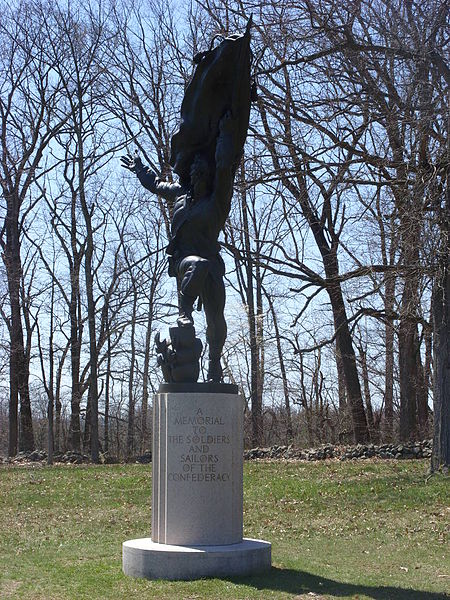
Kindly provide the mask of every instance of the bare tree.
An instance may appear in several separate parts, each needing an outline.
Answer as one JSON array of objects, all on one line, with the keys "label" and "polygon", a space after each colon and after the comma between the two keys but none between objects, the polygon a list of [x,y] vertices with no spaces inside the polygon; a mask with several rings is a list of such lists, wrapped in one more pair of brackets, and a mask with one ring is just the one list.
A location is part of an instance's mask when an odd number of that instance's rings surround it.
[{"label": "bare tree", "polygon": [[[49,59],[47,53],[48,41],[42,28],[39,5],[23,5],[1,6],[4,17],[0,26],[1,45],[2,49],[1,70],[0,117],[2,122],[1,147],[1,184],[4,201],[1,233],[2,256],[8,281],[10,308],[8,323],[10,338],[10,365],[9,454],[14,455],[18,449],[29,450],[34,447],[30,397],[28,385],[28,367],[25,354],[20,287],[22,279],[21,236],[28,216],[41,196],[34,186],[37,180],[45,175],[43,157],[51,142],[66,122],[67,117],[57,111],[62,91],[58,78],[53,76],[54,63]],[[19,394],[20,398],[20,439],[17,417]]]},{"label": "bare tree", "polygon": [[[70,244],[64,244],[73,275],[69,306],[71,315],[72,389],[72,440],[74,447],[79,448],[79,406],[81,398],[79,367],[81,332],[79,315],[80,305],[79,277],[82,257],[84,260],[84,274],[89,344],[89,380],[88,405],[91,421],[88,428],[91,454],[94,463],[99,461],[98,420],[98,353],[96,328],[95,283],[95,262],[97,254],[101,257],[94,239],[97,230],[105,225],[104,212],[100,209],[105,175],[99,174],[116,148],[112,139],[109,125],[110,115],[104,107],[103,98],[109,93],[110,83],[105,74],[110,67],[108,58],[110,54],[109,45],[113,44],[114,34],[108,19],[110,14],[99,5],[91,4],[80,10],[55,6],[44,21],[44,29],[49,41],[49,52],[54,61],[54,67],[61,83],[64,99],[61,109],[67,116],[67,128],[60,132],[57,141],[65,155],[65,177],[71,196]],[[81,243],[77,237],[80,215],[83,219],[84,239]]]},{"label": "bare tree", "polygon": [[254,189],[247,189],[245,180],[247,175],[243,160],[239,176],[239,193],[234,196],[238,198],[238,210],[233,211],[236,216],[232,221],[232,226],[228,228],[226,236],[227,247],[233,253],[237,289],[247,317],[249,337],[250,367],[250,397],[252,432],[252,444],[255,448],[263,443],[263,397],[265,362],[263,287],[265,272],[264,266],[261,264],[260,257],[270,220],[271,211],[267,209],[264,218],[257,204],[257,197]]}]

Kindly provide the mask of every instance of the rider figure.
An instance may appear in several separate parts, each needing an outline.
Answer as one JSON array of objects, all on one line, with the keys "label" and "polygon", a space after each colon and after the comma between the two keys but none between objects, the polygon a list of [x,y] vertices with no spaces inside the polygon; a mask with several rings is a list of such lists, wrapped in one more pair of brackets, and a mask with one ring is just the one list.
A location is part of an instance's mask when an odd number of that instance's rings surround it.
[{"label": "rider figure", "polygon": [[129,155],[122,157],[122,166],[135,173],[143,187],[173,203],[170,241],[166,251],[169,256],[169,275],[177,277],[179,294],[179,315],[177,322],[180,327],[188,327],[193,325],[192,313],[196,299],[199,298],[204,308],[207,326],[206,337],[209,347],[208,381],[220,382],[223,376],[220,359],[227,332],[224,316],[225,290],[223,278],[225,273],[224,263],[220,255],[219,235],[224,226],[230,210],[234,172],[232,162],[232,139],[235,123],[228,111],[220,122],[215,154],[215,164],[211,165],[201,153],[195,155],[190,171],[190,182],[186,184],[165,182],[159,179],[153,171],[143,165],[139,157]]}]

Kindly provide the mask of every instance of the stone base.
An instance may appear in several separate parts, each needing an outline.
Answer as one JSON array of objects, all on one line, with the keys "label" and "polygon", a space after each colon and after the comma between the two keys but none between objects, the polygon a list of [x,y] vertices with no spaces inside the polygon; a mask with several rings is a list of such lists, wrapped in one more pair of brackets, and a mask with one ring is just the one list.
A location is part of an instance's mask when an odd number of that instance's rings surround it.
[{"label": "stone base", "polygon": [[220,577],[250,575],[270,569],[271,565],[271,544],[265,541],[246,538],[240,543],[220,546],[178,546],[158,543],[154,543],[150,538],[142,538],[123,542],[123,572],[129,576],[151,579],[181,580],[198,579],[205,577]]},{"label": "stone base", "polygon": [[[243,425],[244,403],[240,395],[221,392],[165,392],[156,394],[153,404],[152,515],[151,537],[154,543],[186,547],[234,545],[241,542],[243,535]],[[200,384],[190,384],[198,388]]]}]

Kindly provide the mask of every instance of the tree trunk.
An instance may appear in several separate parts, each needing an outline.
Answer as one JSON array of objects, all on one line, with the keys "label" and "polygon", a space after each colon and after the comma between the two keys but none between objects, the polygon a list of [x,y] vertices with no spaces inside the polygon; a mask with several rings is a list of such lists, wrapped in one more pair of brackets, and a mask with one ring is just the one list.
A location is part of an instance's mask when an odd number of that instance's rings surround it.
[{"label": "tree trunk", "polygon": [[[417,413],[418,395],[420,385],[418,363],[418,356],[420,352],[417,321],[418,289],[418,277],[416,272],[405,278],[401,302],[399,332],[398,336],[399,358],[400,402],[400,421],[399,434],[402,441],[414,440],[418,435],[418,417]],[[419,234],[416,221],[419,216],[408,214],[406,205],[402,210],[402,238],[404,249],[403,263],[410,267],[418,264],[419,258],[416,244]]]},{"label": "tree trunk", "polygon": [[[398,338],[400,397],[400,417],[399,434],[402,441],[414,439],[418,433],[417,406],[418,381],[417,356],[420,351],[417,321],[419,300],[419,274],[418,267],[420,263],[419,244],[422,222],[422,206],[420,200],[407,185],[400,185],[396,200],[399,210],[400,229],[402,253],[401,263],[411,271],[404,278],[404,284],[400,308],[400,318]],[[393,151],[394,160],[398,161],[397,176],[400,182],[408,182],[408,173],[405,165],[403,144],[396,129],[397,124],[391,123],[391,127],[388,133]]]},{"label": "tree trunk", "polygon": [[305,372],[304,365],[303,356],[300,352],[299,356],[300,370],[300,401],[305,413],[307,427],[309,447],[314,446],[314,439],[312,423],[311,407],[308,404],[308,399],[305,382]]},{"label": "tree trunk", "polygon": [[290,400],[288,383],[284,358],[281,344],[281,340],[277,317],[271,296],[267,292],[266,296],[272,316],[275,331],[278,359],[279,363],[283,388],[284,401],[284,405],[286,417],[286,443],[289,444],[293,442],[293,431]]},{"label": "tree trunk", "polygon": [[[342,291],[340,285],[331,283],[326,287],[330,300],[333,314],[337,345],[340,351],[343,370],[345,376],[348,404],[349,402],[352,417],[354,437],[355,443],[365,443],[369,438],[369,433],[356,364],[356,358],[350,333]],[[331,256],[325,263],[327,278],[333,278],[338,272],[337,265],[333,265],[337,258]]]},{"label": "tree trunk", "polygon": [[418,439],[424,439],[427,433],[428,415],[428,388],[426,383],[425,372],[426,365],[422,365],[422,363],[419,347],[416,355],[417,365],[416,363],[417,383],[416,397],[417,415],[417,435]]},{"label": "tree trunk", "polygon": [[17,353],[12,351],[12,345],[11,343],[10,354],[10,384],[9,407],[9,426],[8,449],[8,456],[12,457],[16,456],[18,449],[18,388],[17,374],[18,370],[17,361]]},{"label": "tree trunk", "polygon": [[88,389],[86,406],[85,415],[85,419],[83,437],[83,449],[84,453],[91,453],[91,391],[89,385]]},{"label": "tree trunk", "polygon": [[258,342],[257,338],[255,308],[253,301],[253,279],[251,269],[251,264],[246,264],[247,284],[247,304],[248,312],[249,334],[251,365],[251,405],[252,437],[252,444],[255,448],[263,443],[263,426],[262,403],[262,391],[259,387],[260,380],[259,376],[258,359]]},{"label": "tree trunk", "polygon": [[337,371],[338,387],[338,391],[339,409],[343,414],[347,407],[346,391],[345,382],[345,378],[342,360],[341,353],[336,342],[335,353],[336,367]]},{"label": "tree trunk", "polygon": [[245,196],[245,192],[242,192],[241,205],[245,254],[245,298],[247,309],[249,332],[251,375],[250,389],[251,399],[252,445],[256,447],[263,443],[263,425],[261,377],[259,372],[260,368],[260,357],[259,344],[263,342],[258,337],[258,331],[260,327],[257,322],[257,317],[254,296],[256,287],[258,283],[255,279],[253,268],[247,208]]},{"label": "tree trunk", "polygon": [[[47,464],[53,464],[54,440],[54,410],[55,404],[54,397],[55,393],[54,382],[54,345],[53,341],[54,331],[54,319],[55,297],[55,283],[53,278],[52,280],[50,306],[50,328],[48,344],[49,344],[49,357],[48,361],[49,365],[49,373],[48,386],[45,382],[45,369],[42,367],[42,373],[44,380],[44,384],[46,388],[48,399],[47,409],[48,431],[48,441]],[[41,365],[43,362],[41,358]]]},{"label": "tree trunk", "polygon": [[370,387],[369,382],[369,375],[367,363],[367,354],[361,344],[359,350],[362,373],[364,394],[366,407],[368,425],[371,439],[374,440],[376,439],[375,423],[372,404],[371,399]]},{"label": "tree trunk", "polygon": [[393,437],[393,395],[394,373],[394,329],[391,317],[394,307],[395,281],[395,277],[387,275],[385,285],[385,311],[386,315],[385,330],[385,376],[384,387],[385,391],[384,402],[384,415],[385,419],[384,426],[384,431],[387,441],[392,441]]},{"label": "tree trunk", "polygon": [[[9,420],[9,453],[11,457],[17,454],[17,450],[30,451],[34,449],[34,441],[30,398],[29,394],[27,364],[25,353],[20,300],[20,286],[22,278],[22,269],[20,253],[19,218],[19,198],[14,194],[7,197],[7,212],[5,221],[6,239],[3,255],[8,283],[8,288],[11,311],[9,328],[10,338],[10,394],[9,407],[10,411]],[[17,414],[20,394],[20,435],[18,429],[18,415]]]},{"label": "tree trunk", "polygon": [[[136,287],[133,284],[133,304],[131,322],[130,349],[130,364],[128,380],[128,411],[127,434],[126,457],[127,461],[131,460],[134,452],[135,415],[134,375],[136,351],[135,342],[135,335],[137,304],[138,297]],[[134,276],[131,272],[130,276]]]},{"label": "tree trunk", "polygon": [[[417,331],[417,326],[410,316],[405,315],[400,321],[399,332],[399,362],[400,384],[400,440],[405,441],[414,439],[417,435],[417,392],[418,388],[417,373],[417,354],[418,350]],[[413,290],[406,280],[405,285],[405,289],[402,300],[402,306],[408,307]]]},{"label": "tree trunk", "polygon": [[[80,200],[82,197],[82,207],[87,229],[85,263],[85,274],[89,338],[89,374],[89,395],[90,413],[89,417],[90,429],[90,444],[91,458],[94,463],[99,463],[98,411],[98,358],[96,334],[95,321],[96,321],[94,291],[93,262],[94,246],[91,210],[87,206],[86,200],[83,193],[80,192]],[[88,420],[88,414],[86,414],[86,420]]]},{"label": "tree trunk", "polygon": [[438,265],[440,271],[434,286],[433,303],[434,364],[434,423],[433,446],[431,465],[432,472],[441,468],[447,472],[450,465],[450,180],[447,173],[446,202],[440,215],[441,241]]},{"label": "tree trunk", "polygon": [[108,308],[106,308],[107,313],[106,320],[107,342],[107,359],[105,379],[105,394],[104,417],[104,449],[106,455],[109,451],[109,421],[110,399],[111,366],[111,340],[109,319],[108,312]]},{"label": "tree trunk", "polygon": [[153,318],[153,297],[151,297],[149,301],[147,318],[146,331],[144,354],[143,377],[142,411],[141,432],[141,445],[140,443],[141,453],[143,453],[150,447],[147,442],[147,431],[148,409],[149,387],[149,368],[151,349],[151,337]]},{"label": "tree trunk", "polygon": [[80,410],[81,397],[80,378],[80,365],[81,343],[82,330],[79,318],[79,273],[78,269],[71,269],[71,295],[69,307],[69,313],[71,328],[70,344],[71,362],[71,411],[69,435],[69,441],[71,449],[77,452],[81,452],[81,433]]},{"label": "tree trunk", "polygon": [[48,400],[47,414],[48,420],[48,445],[47,464],[53,464],[54,440],[54,402],[52,396]]},{"label": "tree trunk", "polygon": [[[432,472],[441,468],[448,469],[450,465],[450,270],[448,263],[444,268],[444,273],[440,281],[436,284],[433,304],[434,308],[433,320],[434,328],[434,423],[433,448],[431,466]],[[449,260],[450,252],[446,252]]]},{"label": "tree trunk", "polygon": [[55,399],[55,434],[54,447],[56,452],[61,452],[61,412],[62,404],[58,395]]}]

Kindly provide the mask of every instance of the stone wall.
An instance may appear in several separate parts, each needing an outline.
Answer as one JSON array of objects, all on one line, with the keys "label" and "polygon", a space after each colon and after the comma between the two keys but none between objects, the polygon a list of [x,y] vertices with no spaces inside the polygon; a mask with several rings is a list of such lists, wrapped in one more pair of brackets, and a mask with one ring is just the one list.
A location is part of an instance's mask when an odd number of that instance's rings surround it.
[{"label": "stone wall", "polygon": [[[412,442],[397,444],[342,446],[325,445],[312,449],[302,449],[292,446],[274,446],[266,448],[255,448],[244,451],[244,460],[267,459],[301,460],[312,461],[330,459],[350,460],[375,458],[384,459],[415,459],[430,458],[432,449],[432,439],[418,442]],[[33,452],[21,452],[14,459],[0,458],[0,463],[13,464],[18,464],[26,462],[46,462],[47,456],[45,451],[37,450]],[[55,453],[54,458],[54,463],[67,463],[78,464],[91,462],[89,456],[68,450],[65,454]],[[151,463],[151,451],[137,457],[134,460],[143,464]],[[113,458],[104,458],[103,463],[115,463],[120,461]]]},{"label": "stone wall", "polygon": [[432,440],[426,440],[419,442],[411,442],[399,444],[391,444],[373,445],[373,444],[350,446],[342,446],[324,445],[318,448],[312,449],[300,449],[293,446],[275,446],[267,448],[255,448],[244,452],[244,458],[247,460],[258,459],[273,459],[304,460],[311,461],[329,459],[351,460],[358,459],[378,458],[383,459],[409,459],[430,458],[432,449]]}]

